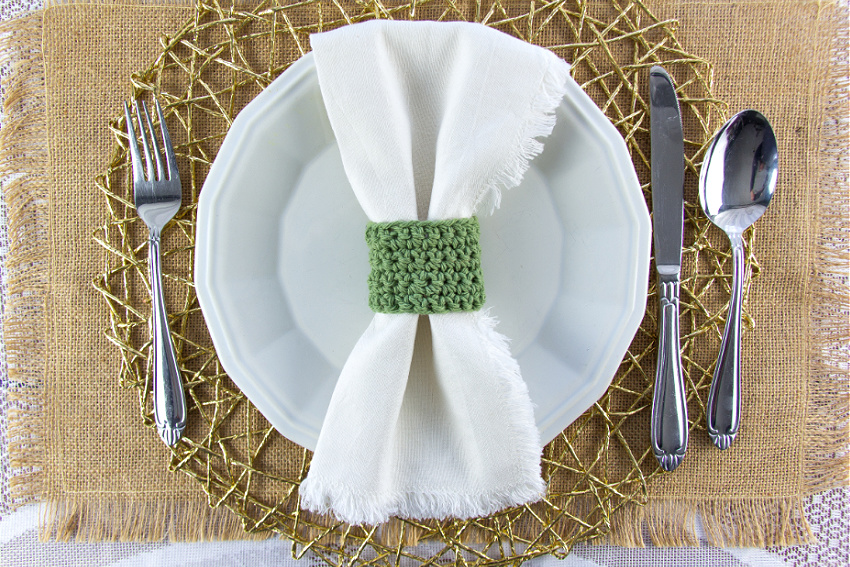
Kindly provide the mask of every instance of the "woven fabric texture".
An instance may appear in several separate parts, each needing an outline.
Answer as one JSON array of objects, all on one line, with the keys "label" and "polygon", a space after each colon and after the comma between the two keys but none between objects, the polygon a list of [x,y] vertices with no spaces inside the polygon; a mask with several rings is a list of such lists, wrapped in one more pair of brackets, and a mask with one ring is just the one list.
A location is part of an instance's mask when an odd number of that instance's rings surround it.
[{"label": "woven fabric texture", "polygon": [[[676,474],[655,478],[649,486],[650,507],[622,514],[626,523],[652,525],[663,544],[666,524],[687,525],[697,511],[727,518],[736,525],[754,524],[759,530],[731,535],[730,541],[753,544],[779,541],[758,531],[797,517],[802,496],[830,486],[845,473],[846,461],[830,457],[845,449],[846,425],[834,416],[846,416],[845,374],[830,363],[830,344],[846,339],[846,318],[834,296],[844,294],[841,278],[832,278],[836,266],[846,266],[846,254],[827,253],[822,243],[841,236],[829,226],[846,225],[847,201],[835,200],[835,159],[823,159],[846,139],[822,129],[831,111],[825,103],[832,93],[831,40],[844,22],[826,2],[702,2],[681,0],[650,3],[659,19],[677,18],[679,41],[715,64],[714,92],[735,110],[754,106],[770,117],[778,131],[782,169],[775,203],[760,223],[755,238],[760,254],[760,280],[749,289],[751,315],[758,325],[745,335],[745,425],[735,446],[724,454],[714,451],[699,430],[694,432],[688,458]],[[104,251],[88,237],[105,218],[93,181],[114,141],[107,125],[130,90],[127,77],[150,63],[161,49],[156,38],[176,30],[192,17],[190,8],[72,5],[52,8],[35,24],[43,36],[43,61],[48,149],[43,156],[52,185],[31,192],[24,207],[12,187],[11,215],[33,214],[48,233],[25,232],[33,223],[10,222],[14,254],[46,263],[45,269],[27,272],[28,283],[36,292],[26,300],[48,314],[32,332],[46,341],[43,361],[36,355],[46,385],[44,427],[39,430],[40,446],[28,456],[44,470],[19,484],[53,501],[63,521],[56,525],[59,537],[74,534],[80,517],[93,526],[89,537],[114,537],[115,530],[122,537],[159,539],[167,529],[176,538],[216,537],[241,531],[241,523],[221,508],[211,511],[192,478],[167,472],[170,453],[148,430],[139,427],[136,394],[114,388],[114,377],[122,362],[103,332],[106,308],[89,283],[107,260]],[[163,529],[150,531],[133,520],[155,509]],[[11,334],[7,318],[10,359],[32,348]],[[268,461],[298,454],[284,444],[262,456]],[[173,511],[203,519],[184,527],[173,521]],[[259,418],[241,408],[247,429]],[[705,400],[691,397],[692,411],[698,414]],[[633,431],[617,432],[632,437],[646,436],[638,424]],[[690,185],[685,196],[694,203],[695,187]],[[286,461],[285,468],[298,469],[303,463]],[[38,244],[42,252],[25,257]]]},{"label": "woven fabric texture", "polygon": [[443,221],[399,221],[383,223],[369,223],[366,230],[366,240],[370,250],[369,305],[373,311],[384,313],[413,313],[424,314],[460,311],[475,311],[481,308],[486,299],[481,266],[480,226],[476,217],[466,219],[455,219]]}]

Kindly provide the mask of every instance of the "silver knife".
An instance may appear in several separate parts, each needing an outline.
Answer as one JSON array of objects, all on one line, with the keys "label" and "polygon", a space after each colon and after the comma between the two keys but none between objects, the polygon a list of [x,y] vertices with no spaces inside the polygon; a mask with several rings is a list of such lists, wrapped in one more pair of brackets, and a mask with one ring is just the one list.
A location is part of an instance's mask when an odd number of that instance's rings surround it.
[{"label": "silver knife", "polygon": [[683,228],[684,145],[679,105],[673,84],[668,74],[660,66],[653,66],[650,71],[651,185],[653,209],[654,251],[658,276],[659,304],[659,341],[651,421],[651,444],[655,456],[664,470],[673,471],[683,460],[688,441],[688,426],[684,382],[680,353],[679,322],[679,299]]}]

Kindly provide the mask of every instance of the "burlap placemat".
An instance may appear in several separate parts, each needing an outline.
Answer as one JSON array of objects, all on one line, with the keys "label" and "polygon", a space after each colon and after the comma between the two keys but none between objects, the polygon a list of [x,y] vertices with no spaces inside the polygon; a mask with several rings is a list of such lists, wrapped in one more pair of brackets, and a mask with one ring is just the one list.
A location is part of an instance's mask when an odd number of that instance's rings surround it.
[{"label": "burlap placemat", "polygon": [[[192,15],[191,7],[60,5],[7,26],[3,53],[13,55],[17,73],[7,92],[8,126],[3,129],[2,172],[31,171],[4,186],[13,244],[7,268],[11,288],[5,325],[10,372],[21,385],[15,392],[27,402],[10,427],[12,456],[23,469],[16,479],[16,497],[41,496],[53,506],[44,532],[62,538],[83,532],[88,539],[194,539],[244,537],[239,521],[226,510],[211,509],[191,478],[165,471],[169,450],[139,425],[136,394],[114,387],[118,356],[103,334],[106,307],[91,287],[93,276],[104,268],[104,251],[91,240],[91,228],[103,224],[105,213],[93,182],[113,141],[106,125],[129,94],[129,74],[148,65],[160,48],[156,38],[175,29]],[[838,274],[847,264],[846,249],[830,247],[847,227],[847,197],[839,151],[846,146],[845,103],[839,90],[847,69],[830,64],[838,29],[845,23],[836,5],[820,2],[701,2],[681,0],[650,4],[657,15],[680,20],[679,41],[715,64],[715,92],[735,110],[755,106],[771,118],[778,133],[782,169],[775,204],[760,223],[757,237],[763,276],[750,290],[750,309],[758,326],[744,337],[747,365],[745,426],[733,448],[723,454],[712,448],[705,436],[693,436],[686,461],[675,474],[655,479],[650,486],[650,504],[619,516],[613,540],[637,545],[646,524],[657,544],[694,543],[694,514],[701,512],[717,543],[762,545],[807,539],[800,503],[802,496],[845,481],[847,461],[834,455],[847,444],[847,391],[836,345],[847,338],[846,291]]]}]

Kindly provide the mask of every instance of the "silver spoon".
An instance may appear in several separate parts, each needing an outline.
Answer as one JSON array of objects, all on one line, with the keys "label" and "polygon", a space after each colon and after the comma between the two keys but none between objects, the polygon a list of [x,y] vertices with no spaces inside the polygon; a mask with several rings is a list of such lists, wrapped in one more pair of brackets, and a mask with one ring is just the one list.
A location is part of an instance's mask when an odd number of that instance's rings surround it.
[{"label": "silver spoon", "polygon": [[713,442],[719,449],[727,449],[734,440],[740,426],[741,408],[741,312],[744,262],[742,233],[763,215],[775,191],[778,163],[776,139],[768,120],[756,110],[745,110],[735,115],[722,127],[709,147],[701,170],[699,188],[701,206],[709,219],[727,234],[731,242],[733,273],[730,303],[724,333],[709,395],[707,409],[707,428]]}]

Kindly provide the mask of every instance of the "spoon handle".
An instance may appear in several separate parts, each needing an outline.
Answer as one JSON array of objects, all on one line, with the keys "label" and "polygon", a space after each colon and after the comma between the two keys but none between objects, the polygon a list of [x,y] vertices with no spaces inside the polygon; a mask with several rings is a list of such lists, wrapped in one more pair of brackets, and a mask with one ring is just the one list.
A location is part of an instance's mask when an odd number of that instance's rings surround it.
[{"label": "spoon handle", "polygon": [[680,287],[678,275],[659,274],[659,342],[651,421],[651,445],[656,458],[665,471],[673,471],[683,460],[688,441],[688,425],[684,383],[680,354],[679,323],[679,291]]},{"label": "spoon handle", "polygon": [[741,405],[741,318],[744,260],[743,246],[741,234],[730,235],[732,246],[733,274],[730,304],[719,354],[708,399],[707,412],[707,428],[712,442],[722,450],[729,448],[736,436],[740,425]]}]

